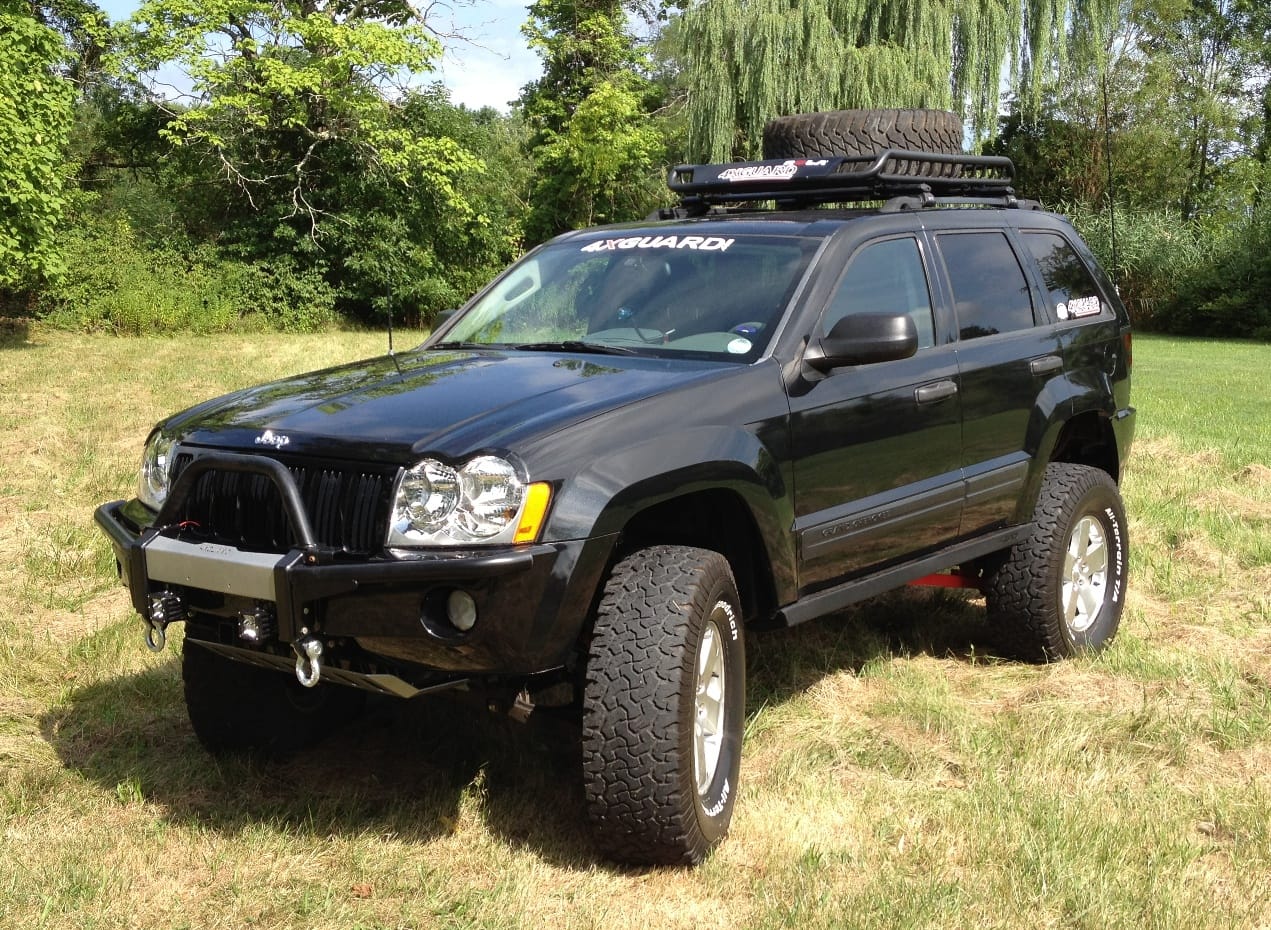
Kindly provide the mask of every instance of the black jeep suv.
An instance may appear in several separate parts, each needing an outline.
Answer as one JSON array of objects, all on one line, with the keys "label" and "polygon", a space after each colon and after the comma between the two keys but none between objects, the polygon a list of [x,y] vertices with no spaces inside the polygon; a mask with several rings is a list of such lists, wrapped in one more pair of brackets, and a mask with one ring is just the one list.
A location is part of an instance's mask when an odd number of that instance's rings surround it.
[{"label": "black jeep suv", "polygon": [[904,127],[928,111],[876,111],[885,148],[842,154],[842,136],[861,121],[851,112],[786,118],[775,138],[795,138],[799,151],[758,162],[675,168],[669,181],[681,204],[643,223],[569,233],[527,254],[414,350],[256,387],[205,402],[158,424],[145,446],[138,497],[97,509],[153,649],[162,648],[168,624],[185,621],[184,682],[192,728],[210,751],[292,750],[352,716],[367,691],[407,698],[457,686],[486,689],[518,716],[551,695],[580,703],[586,803],[602,851],[630,862],[696,862],[726,833],[736,795],[745,708],[744,629],[798,623],[902,584],[924,581],[980,587],[1005,646],[1023,659],[1049,661],[1105,645],[1116,631],[1125,595],[1128,544],[1118,479],[1132,440],[1130,323],[1115,290],[1068,222],[1014,196],[1007,160],[914,151]]}]

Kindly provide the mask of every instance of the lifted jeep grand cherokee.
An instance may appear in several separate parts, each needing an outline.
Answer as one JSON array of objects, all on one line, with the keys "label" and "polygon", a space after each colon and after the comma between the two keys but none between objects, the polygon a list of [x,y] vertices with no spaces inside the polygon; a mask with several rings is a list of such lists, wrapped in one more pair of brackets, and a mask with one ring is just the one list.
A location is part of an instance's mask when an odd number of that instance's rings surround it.
[{"label": "lifted jeep grand cherokee", "polygon": [[[1104,646],[1117,630],[1127,579],[1127,526],[1117,484],[1133,435],[1130,322],[1116,292],[1068,222],[1014,196],[1008,160],[888,148],[844,157],[836,140],[861,117],[852,112],[785,119],[773,136],[798,142],[798,152],[754,163],[676,168],[669,179],[682,204],[644,223],[569,233],[529,253],[413,351],[291,378],[208,401],[161,422],[145,443],[138,498],[97,509],[153,648],[162,648],[168,624],[185,621],[184,682],[192,728],[211,752],[294,749],[351,716],[366,691],[405,697],[465,685],[496,689],[521,714],[546,690],[571,686],[580,704],[587,809],[604,853],[631,862],[696,862],[726,834],[737,792],[744,714],[744,628],[798,623],[933,573],[984,590],[990,617],[1019,657],[1046,662]],[[878,111],[886,144],[902,145],[927,111]]]}]

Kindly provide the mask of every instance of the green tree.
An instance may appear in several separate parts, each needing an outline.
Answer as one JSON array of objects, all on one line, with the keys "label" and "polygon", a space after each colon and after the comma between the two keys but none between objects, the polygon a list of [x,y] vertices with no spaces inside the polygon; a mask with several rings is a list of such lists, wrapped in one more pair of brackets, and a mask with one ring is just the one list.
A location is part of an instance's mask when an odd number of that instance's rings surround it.
[{"label": "green tree", "polygon": [[[329,280],[337,284],[348,306],[373,309],[377,315],[391,312],[396,320],[412,323],[430,320],[436,311],[460,305],[518,253],[528,173],[519,149],[522,138],[514,119],[486,110],[476,112],[452,105],[443,86],[435,85],[411,92],[393,109],[393,126],[414,136],[450,138],[465,151],[480,154],[482,169],[457,176],[453,197],[443,196],[427,185],[397,185],[376,174],[340,172],[338,184],[327,195],[341,204],[341,222],[329,225],[323,242]],[[449,204],[457,196],[468,208],[457,212]],[[307,242],[297,243],[302,252]]]},{"label": "green tree", "polygon": [[1265,164],[1263,145],[1267,69],[1258,67],[1259,54],[1271,60],[1271,38],[1266,34],[1271,12],[1245,0],[1104,0],[1075,4],[1056,45],[1064,51],[1054,56],[1046,69],[1032,68],[995,149],[1016,159],[1026,189],[1043,197],[1096,203],[1106,198],[1109,143],[1115,166],[1117,198],[1129,206],[1166,207],[1187,220],[1201,210],[1242,210]]},{"label": "green tree", "polygon": [[58,72],[65,52],[58,33],[37,21],[29,7],[14,0],[1,0],[0,5],[0,139],[5,147],[0,156],[0,289],[18,290],[58,268],[58,255],[53,233],[65,207],[63,149],[71,126],[73,88]]},{"label": "green tree", "polygon": [[[1169,89],[1168,108],[1156,116],[1170,121],[1180,144],[1187,182],[1178,210],[1184,220],[1193,217],[1206,203],[1208,194],[1221,184],[1223,173],[1236,164],[1239,156],[1256,152],[1257,144],[1242,138],[1242,128],[1264,115],[1257,110],[1266,106],[1266,73],[1258,67],[1269,58],[1268,14],[1262,5],[1238,0],[1159,0],[1145,10],[1146,25],[1143,46],[1156,82]],[[1251,92],[1260,83],[1260,92]]]},{"label": "green tree", "polygon": [[171,63],[185,71],[194,105],[169,107],[170,121],[162,131],[175,144],[206,153],[252,208],[285,206],[282,216],[316,239],[331,208],[320,195],[333,170],[373,173],[404,185],[427,185],[456,212],[468,208],[455,194],[455,178],[480,166],[451,139],[415,136],[393,122],[388,89],[400,79],[428,70],[441,48],[407,0],[282,0],[145,0],[130,23],[121,65],[140,79]]},{"label": "green tree", "polygon": [[647,212],[660,183],[653,180],[665,148],[661,135],[648,116],[656,104],[656,88],[645,76],[647,57],[628,30],[623,4],[612,0],[539,0],[530,7],[531,18],[522,31],[544,60],[544,76],[524,89],[520,103],[530,135],[527,148],[536,167],[525,238],[533,244],[568,229],[595,223],[629,220]]},{"label": "green tree", "polygon": [[1030,62],[997,137],[988,143],[986,151],[1011,157],[1017,168],[1017,188],[1050,204],[1073,203],[1092,205],[1105,203],[1109,194],[1109,150],[1114,154],[1112,183],[1119,201],[1128,206],[1153,208],[1178,199],[1185,182],[1176,135],[1160,116],[1168,107],[1169,90],[1151,69],[1143,50],[1145,8],[1157,0],[1109,0],[1097,3],[1078,3],[1072,10],[1060,35],[1051,38],[1055,53],[1044,67]]},{"label": "green tree", "polygon": [[758,157],[763,123],[777,115],[843,108],[906,107],[965,108],[977,132],[988,132],[996,118],[1001,65],[1008,55],[1017,62],[1021,29],[1021,0],[806,0],[794,5],[787,0],[696,0],[672,21],[665,34],[682,69],[681,82],[689,113],[689,158],[719,161],[737,156]]},{"label": "green tree", "polygon": [[[188,213],[200,237],[214,238],[228,258],[259,263],[281,281],[322,276],[336,291],[341,311],[366,318],[385,310],[426,316],[467,297],[471,275],[490,266],[492,255],[507,253],[485,234],[489,224],[474,193],[484,169],[482,161],[434,120],[419,119],[419,100],[436,94],[416,88],[418,77],[428,71],[442,50],[421,15],[405,0],[145,0],[126,29],[118,61],[121,72],[152,83],[158,68],[175,66],[184,72],[190,93],[177,100],[154,94],[164,120],[157,131],[174,149],[165,159],[199,195]],[[444,99],[431,112],[451,107]]]}]

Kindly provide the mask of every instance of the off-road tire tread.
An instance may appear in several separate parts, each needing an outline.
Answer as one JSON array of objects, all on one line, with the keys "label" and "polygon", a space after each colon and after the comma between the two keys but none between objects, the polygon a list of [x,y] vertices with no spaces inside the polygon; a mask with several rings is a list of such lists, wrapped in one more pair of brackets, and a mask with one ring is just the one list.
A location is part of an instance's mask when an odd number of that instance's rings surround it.
[{"label": "off-road tire tread", "polygon": [[667,616],[700,607],[720,577],[726,578],[736,600],[731,571],[722,554],[688,547],[658,546],[641,550],[619,562],[609,575],[597,612],[587,663],[582,740],[584,780],[587,807],[597,844],[605,855],[620,862],[655,865],[696,864],[711,847],[695,819],[696,789],[667,748],[677,746],[685,718],[676,712],[682,676],[695,674],[693,650],[668,628]]},{"label": "off-road tire tread", "polygon": [[182,672],[185,699],[190,723],[201,744],[213,755],[250,755],[268,759],[285,757],[312,745],[359,715],[365,703],[364,693],[344,686],[319,684],[315,690],[303,696],[315,705],[303,711],[292,704],[286,692],[302,687],[283,672],[260,668],[228,659],[187,638],[183,647]]},{"label": "off-road tire tread", "polygon": [[[768,122],[763,129],[763,153],[765,159],[788,158],[828,158],[838,156],[873,156],[889,147],[947,154],[962,153],[963,127],[960,118],[952,112],[932,109],[854,109],[778,117]],[[912,170],[908,162],[900,162],[890,169],[906,174]],[[951,172],[950,166],[942,166],[933,173],[943,176]]]},{"label": "off-road tire tread", "polygon": [[1089,490],[1103,486],[1119,499],[1118,487],[1107,473],[1095,467],[1064,463],[1050,463],[1046,468],[1036,504],[1032,529],[1028,537],[1013,546],[986,573],[984,581],[988,616],[998,647],[1009,656],[1028,662],[1044,663],[1072,657],[1076,652],[1061,628],[1063,622],[1056,609],[1058,573],[1054,568],[1055,545],[1066,546],[1065,528],[1071,525],[1075,505]]}]

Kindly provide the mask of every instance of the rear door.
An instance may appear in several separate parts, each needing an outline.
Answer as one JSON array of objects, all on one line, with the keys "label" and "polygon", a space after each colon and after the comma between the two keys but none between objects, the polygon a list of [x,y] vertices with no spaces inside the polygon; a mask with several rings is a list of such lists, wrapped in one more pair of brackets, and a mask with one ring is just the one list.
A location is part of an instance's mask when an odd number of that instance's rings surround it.
[{"label": "rear door", "polygon": [[1032,457],[1040,443],[1046,424],[1044,391],[1049,380],[1062,377],[1063,367],[1056,330],[1035,300],[1013,234],[1001,227],[936,231],[931,236],[944,274],[945,298],[952,310],[957,329],[956,357],[961,389],[961,463],[966,483],[966,500],[960,527],[963,537],[1015,522],[1021,494],[1027,480]]},{"label": "rear door", "polygon": [[958,532],[961,507],[959,387],[955,348],[934,318],[926,244],[917,232],[874,238],[855,247],[821,311],[812,335],[819,338],[847,313],[906,313],[913,316],[921,344],[915,356],[907,359],[837,369],[825,376],[801,377],[790,381],[791,427],[801,594],[814,591],[871,568],[942,544]]}]

